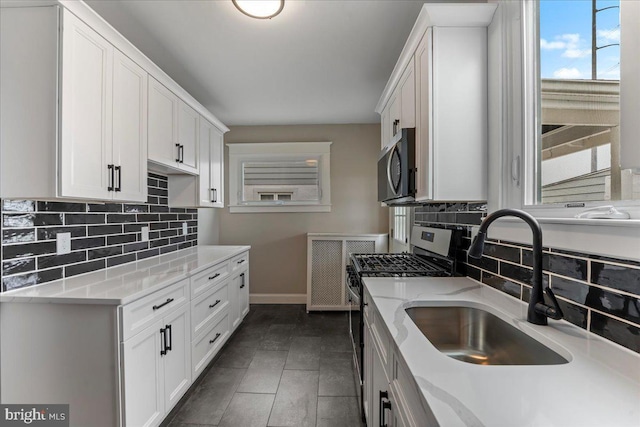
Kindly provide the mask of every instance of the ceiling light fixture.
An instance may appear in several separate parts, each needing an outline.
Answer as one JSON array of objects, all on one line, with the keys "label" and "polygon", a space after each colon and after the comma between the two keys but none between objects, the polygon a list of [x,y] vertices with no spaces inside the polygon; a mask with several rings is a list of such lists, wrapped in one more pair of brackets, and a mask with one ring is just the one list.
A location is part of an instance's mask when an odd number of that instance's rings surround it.
[{"label": "ceiling light fixture", "polygon": [[258,19],[270,19],[278,15],[284,9],[284,0],[231,0],[237,9],[247,16]]}]

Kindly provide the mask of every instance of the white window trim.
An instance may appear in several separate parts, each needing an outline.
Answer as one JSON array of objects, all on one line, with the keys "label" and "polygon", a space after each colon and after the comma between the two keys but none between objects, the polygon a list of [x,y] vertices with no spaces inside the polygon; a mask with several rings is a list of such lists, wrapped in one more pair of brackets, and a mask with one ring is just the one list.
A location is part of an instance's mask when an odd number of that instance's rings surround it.
[{"label": "white window trim", "polygon": [[[516,208],[526,210],[539,220],[545,233],[545,245],[563,249],[640,260],[640,201],[616,201],[589,202],[582,208],[568,208],[558,205],[544,206],[527,204],[536,188],[529,184],[534,177],[535,144],[530,143],[535,136],[536,123],[532,118],[539,118],[540,114],[533,114],[532,108],[540,109],[537,87],[536,64],[538,56],[536,49],[530,49],[526,41],[537,34],[536,0],[489,0],[500,4],[489,28],[489,132],[490,136],[489,157],[490,184],[488,202],[489,211],[505,208]],[[530,242],[531,237],[528,227],[520,221],[506,219],[497,221],[490,231],[490,237],[524,243]],[[604,220],[576,219],[575,215],[589,208],[603,205],[613,205],[631,214],[631,220]]]},{"label": "white window trim", "polygon": [[[226,144],[229,148],[229,185],[230,189],[229,202],[230,213],[322,212],[331,212],[330,169],[330,146],[333,142],[278,142],[276,143],[240,143]],[[239,195],[243,161],[286,157],[300,155],[319,157],[319,171],[320,179],[321,199],[317,202],[295,202],[273,201],[273,203],[263,202],[250,205],[240,203]]]}]

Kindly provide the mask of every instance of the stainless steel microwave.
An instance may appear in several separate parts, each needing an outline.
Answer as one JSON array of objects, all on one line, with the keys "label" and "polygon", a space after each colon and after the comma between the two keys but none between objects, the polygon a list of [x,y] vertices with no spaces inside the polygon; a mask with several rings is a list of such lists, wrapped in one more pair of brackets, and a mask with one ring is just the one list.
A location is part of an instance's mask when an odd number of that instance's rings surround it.
[{"label": "stainless steel microwave", "polygon": [[381,153],[378,162],[378,200],[386,203],[390,205],[397,204],[401,204],[413,202],[416,190],[415,179],[416,172],[415,161],[415,128],[404,128],[395,135],[390,145],[385,148]]}]

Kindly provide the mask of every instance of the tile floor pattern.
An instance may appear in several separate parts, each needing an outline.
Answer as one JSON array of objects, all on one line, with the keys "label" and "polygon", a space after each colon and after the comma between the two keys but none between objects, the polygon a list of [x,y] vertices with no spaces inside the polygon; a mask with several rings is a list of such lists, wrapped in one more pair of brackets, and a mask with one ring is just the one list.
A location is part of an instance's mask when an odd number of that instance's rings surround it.
[{"label": "tile floor pattern", "polygon": [[361,427],[353,375],[351,344],[349,338],[347,313],[343,312],[314,312],[307,314],[305,305],[252,305],[250,312],[233,337],[227,342],[203,379],[183,402],[168,427],[218,426],[223,427],[342,427]]}]

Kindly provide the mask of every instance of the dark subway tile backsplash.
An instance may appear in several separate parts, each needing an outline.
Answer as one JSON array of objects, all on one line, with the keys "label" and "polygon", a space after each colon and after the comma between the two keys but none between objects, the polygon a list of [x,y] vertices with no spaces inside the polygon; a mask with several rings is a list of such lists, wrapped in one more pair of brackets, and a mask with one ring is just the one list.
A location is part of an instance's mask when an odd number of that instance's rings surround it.
[{"label": "dark subway tile backsplash", "polygon": [[[17,289],[106,268],[190,247],[197,245],[197,209],[168,208],[168,181],[166,176],[150,173],[148,179],[150,199],[154,204],[112,203],[86,203],[21,200],[1,200],[2,213],[1,230],[2,240],[2,254],[1,291]],[[56,256],[56,237],[58,233],[71,233],[71,253]],[[141,243],[141,229],[144,225],[150,228],[150,241]],[[182,223],[187,222],[187,235],[182,234]]]},{"label": "dark subway tile backsplash", "polygon": [[[552,286],[564,314],[564,320],[632,350],[640,354],[640,262],[548,247],[544,247],[543,260],[543,286]],[[527,303],[531,295],[532,261],[531,245],[505,240],[487,239],[482,260],[476,260],[459,253],[455,256],[458,261],[458,273],[479,281]],[[477,225],[486,214],[486,203],[433,203],[415,207],[415,224],[449,229],[456,227],[464,231],[465,236],[460,249],[467,251],[470,241],[471,227]]]}]

